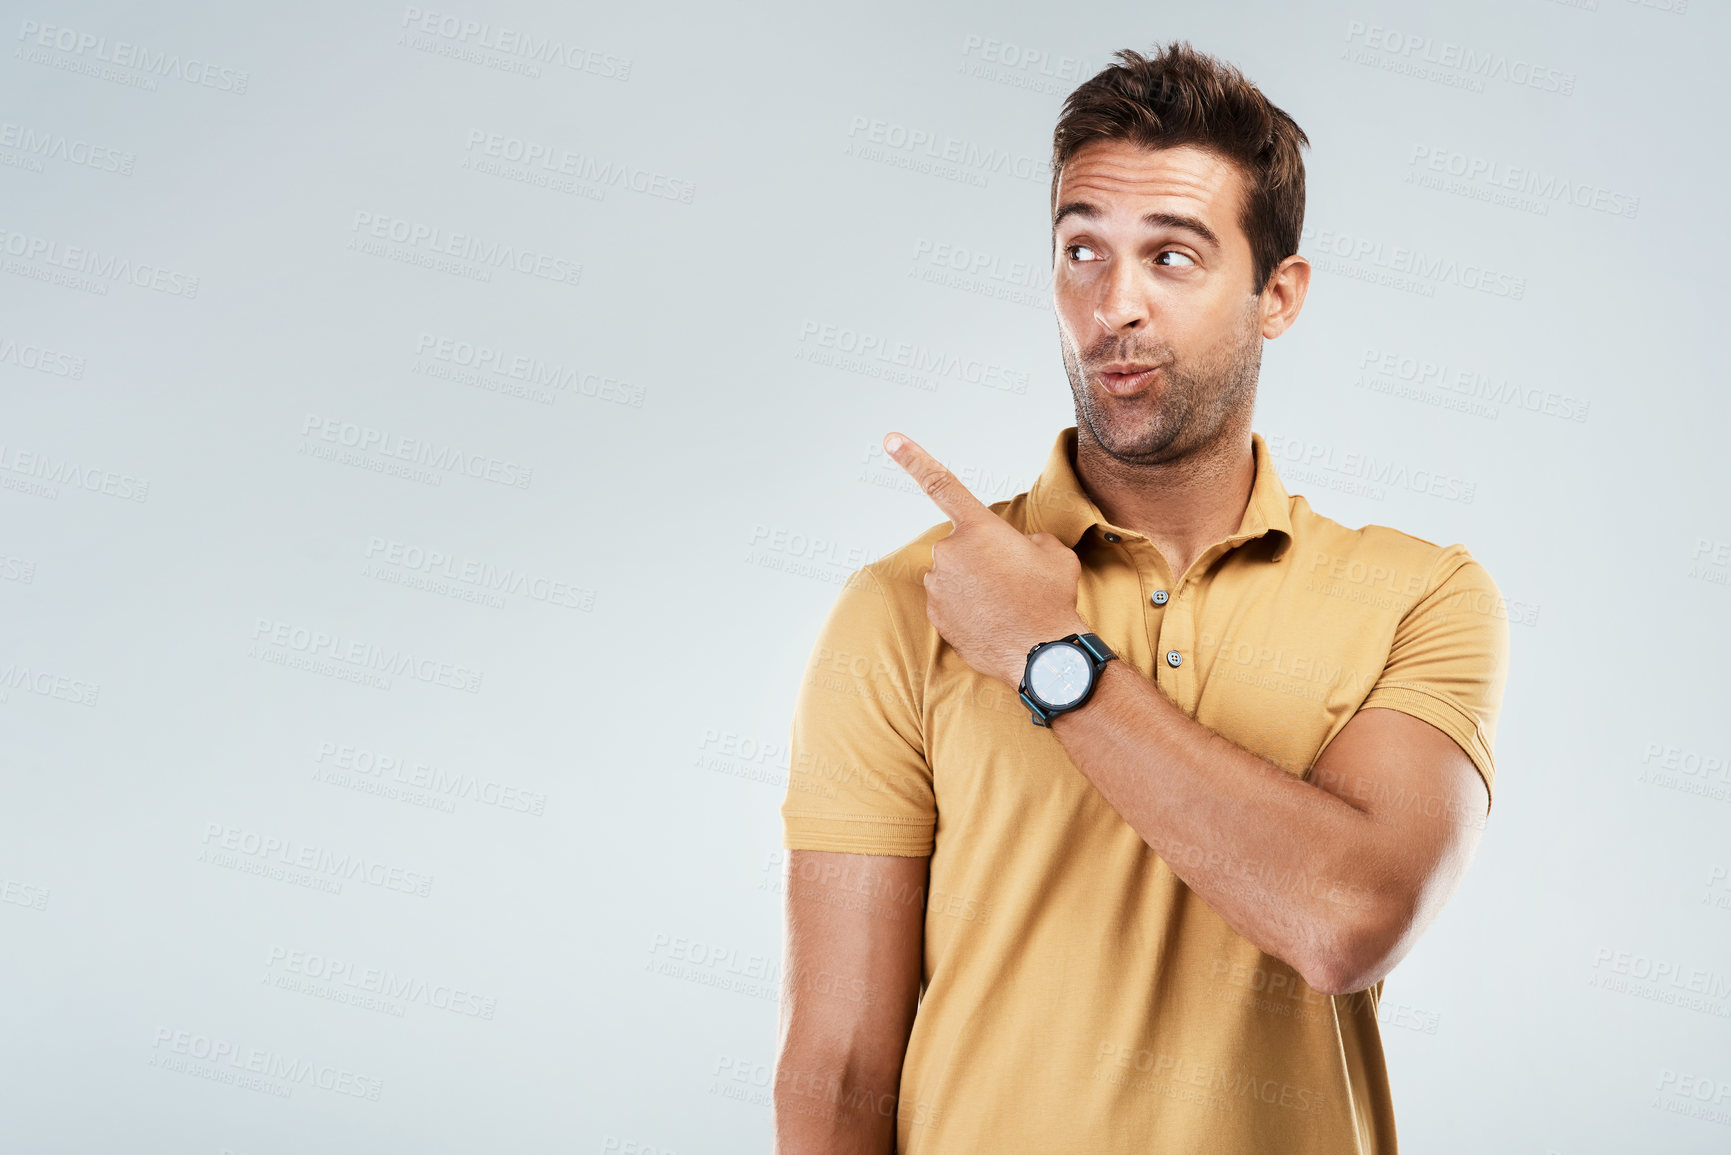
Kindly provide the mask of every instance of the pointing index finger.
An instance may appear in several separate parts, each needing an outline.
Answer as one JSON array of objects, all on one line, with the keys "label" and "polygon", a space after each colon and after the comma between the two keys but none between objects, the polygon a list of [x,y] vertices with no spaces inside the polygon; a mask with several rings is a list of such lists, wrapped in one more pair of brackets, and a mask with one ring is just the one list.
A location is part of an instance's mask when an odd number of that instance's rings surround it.
[{"label": "pointing index finger", "polygon": [[884,440],[885,450],[915,481],[957,528],[989,518],[996,520],[996,515],[974,495],[944,466],[910,439],[897,433],[890,433]]}]

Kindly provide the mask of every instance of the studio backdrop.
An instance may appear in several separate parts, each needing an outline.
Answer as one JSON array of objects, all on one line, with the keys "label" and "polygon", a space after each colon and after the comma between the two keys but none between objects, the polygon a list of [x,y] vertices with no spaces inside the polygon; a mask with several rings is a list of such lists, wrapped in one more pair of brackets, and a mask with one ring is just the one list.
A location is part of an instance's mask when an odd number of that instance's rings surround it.
[{"label": "studio backdrop", "polygon": [[891,429],[914,436],[988,503],[1026,489],[1073,412],[1051,303],[1050,134],[1064,96],[1123,49],[1183,39],[1238,66],[1310,136],[1304,253],[1316,271],[1297,327],[1265,349],[1255,418],[1287,486],[1329,517],[1467,545],[1497,581],[1512,643],[1495,809],[1464,887],[1385,987],[1380,1014],[1404,1151],[1558,1153],[1731,1150],[1731,735],[1724,708],[1731,637],[1731,523],[1725,472],[1726,10],[1697,0],[1000,4],[136,4],[28,1],[7,7],[0,111],[0,1149],[13,1153],[766,1152],[781,972],[787,725],[816,631],[849,574],[941,520],[879,444]]}]

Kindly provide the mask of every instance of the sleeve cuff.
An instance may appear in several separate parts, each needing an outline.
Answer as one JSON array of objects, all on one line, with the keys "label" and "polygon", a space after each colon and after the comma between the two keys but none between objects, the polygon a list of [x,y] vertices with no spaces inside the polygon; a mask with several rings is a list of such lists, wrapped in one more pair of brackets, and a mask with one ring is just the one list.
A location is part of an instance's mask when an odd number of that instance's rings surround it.
[{"label": "sleeve cuff", "polygon": [[1376,686],[1361,704],[1360,708],[1375,707],[1394,709],[1426,721],[1451,737],[1469,757],[1485,784],[1488,796],[1487,811],[1494,805],[1495,766],[1491,748],[1475,719],[1451,700],[1423,687],[1399,683],[1386,683]]},{"label": "sleeve cuff", "polygon": [[913,857],[930,856],[934,846],[932,826],[927,820],[915,818],[901,820],[879,817],[868,819],[838,818],[832,815],[789,813],[783,815],[783,848],[792,849]]}]

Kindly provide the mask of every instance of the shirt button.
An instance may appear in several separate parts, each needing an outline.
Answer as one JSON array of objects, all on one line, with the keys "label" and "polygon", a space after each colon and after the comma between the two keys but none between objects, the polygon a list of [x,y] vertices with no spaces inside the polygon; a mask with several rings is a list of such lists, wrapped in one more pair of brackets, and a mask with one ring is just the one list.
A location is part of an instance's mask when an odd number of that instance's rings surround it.
[{"label": "shirt button", "polygon": [[1182,657],[1178,650],[1170,650],[1165,655],[1168,665],[1175,668],[1181,665]]},{"label": "shirt button", "polygon": [[1151,601],[1157,606],[1166,604],[1170,598],[1168,592],[1164,589],[1160,589],[1153,592],[1151,596]]},{"label": "shirt button", "polygon": [[1121,539],[1119,535],[1115,533],[1108,532],[1103,535],[1105,540],[1110,543],[1118,543]]}]

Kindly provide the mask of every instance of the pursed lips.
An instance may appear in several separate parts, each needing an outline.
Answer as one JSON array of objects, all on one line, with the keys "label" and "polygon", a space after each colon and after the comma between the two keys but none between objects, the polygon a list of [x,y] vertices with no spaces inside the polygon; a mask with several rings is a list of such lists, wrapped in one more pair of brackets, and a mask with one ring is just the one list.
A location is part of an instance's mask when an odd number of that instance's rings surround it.
[{"label": "pursed lips", "polygon": [[1104,389],[1115,396],[1123,396],[1135,393],[1151,382],[1159,371],[1159,367],[1143,365],[1136,363],[1111,363],[1096,370],[1096,375]]}]

